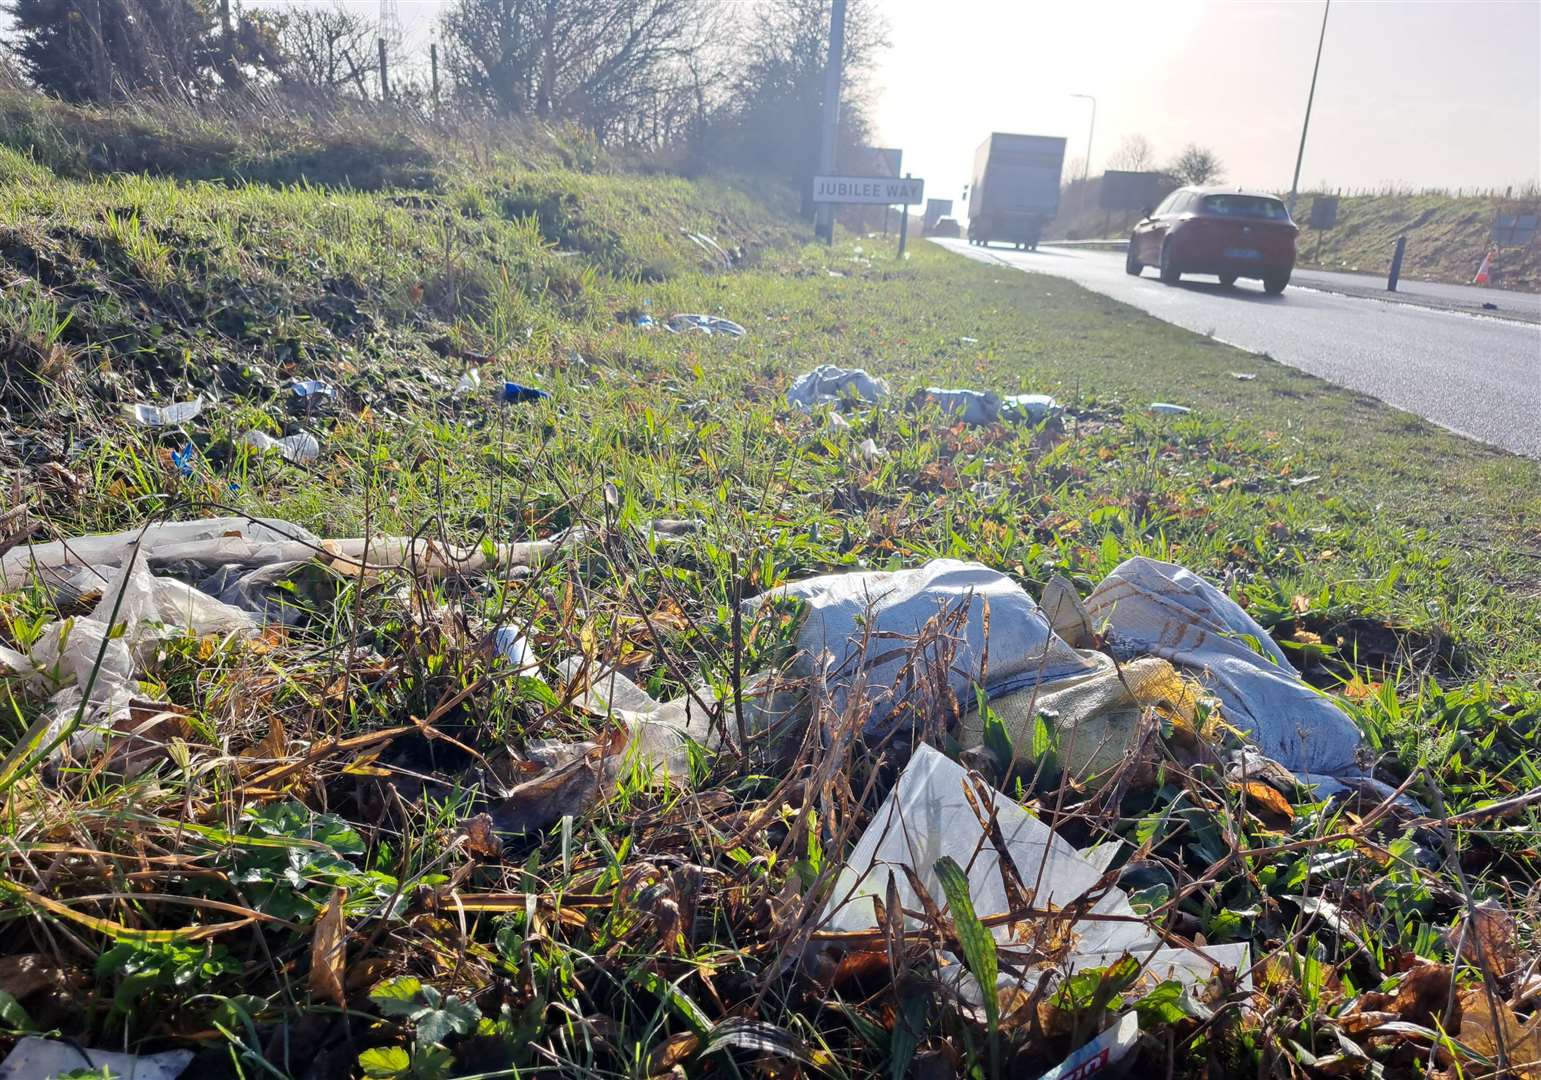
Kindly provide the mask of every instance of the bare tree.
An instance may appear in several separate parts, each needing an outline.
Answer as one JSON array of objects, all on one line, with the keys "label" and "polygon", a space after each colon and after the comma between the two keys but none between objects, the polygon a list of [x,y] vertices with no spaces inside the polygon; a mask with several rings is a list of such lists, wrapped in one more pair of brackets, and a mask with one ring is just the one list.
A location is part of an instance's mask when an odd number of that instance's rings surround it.
[{"label": "bare tree", "polygon": [[1223,164],[1212,150],[1190,143],[1167,168],[1169,175],[1180,185],[1201,185],[1223,181]]},{"label": "bare tree", "polygon": [[[740,27],[731,90],[719,117],[716,155],[739,167],[770,169],[781,175],[808,176],[816,168],[818,149],[816,134],[823,101],[823,72],[827,60],[830,0],[762,0]],[[886,25],[874,0],[849,0],[846,11],[843,67],[846,82],[841,101],[839,137],[844,146],[865,143],[869,135],[865,83],[879,52],[888,45]]]},{"label": "bare tree", "polygon": [[1112,155],[1108,158],[1108,166],[1114,170],[1135,171],[1152,171],[1155,167],[1155,154],[1152,145],[1143,135],[1136,133],[1125,134]]},{"label": "bare tree", "polygon": [[378,69],[378,53],[375,42],[376,30],[370,19],[344,8],[297,5],[280,13],[277,22],[278,43],[284,58],[280,76],[290,84],[313,90],[336,91],[351,87],[362,97],[368,98],[372,78]]},{"label": "bare tree", "polygon": [[582,4],[558,0],[456,0],[439,23],[447,64],[458,97],[500,115],[530,114],[577,121],[601,137],[632,141],[651,134],[652,122],[664,113],[659,102],[679,98],[682,80],[688,83],[689,58],[701,44],[701,29],[710,25],[710,0],[587,0]]}]

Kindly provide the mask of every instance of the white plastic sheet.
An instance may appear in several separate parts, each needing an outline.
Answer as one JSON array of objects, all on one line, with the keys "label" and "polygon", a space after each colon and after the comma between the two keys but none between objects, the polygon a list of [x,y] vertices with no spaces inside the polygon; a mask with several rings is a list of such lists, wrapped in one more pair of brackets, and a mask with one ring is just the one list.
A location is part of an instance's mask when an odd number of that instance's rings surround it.
[{"label": "white plastic sheet", "polygon": [[100,1071],[104,1066],[116,1080],[175,1080],[184,1072],[195,1056],[192,1050],[176,1050],[145,1056],[88,1048],[33,1036],[27,1036],[20,1039],[0,1066],[0,1080],[51,1080],[56,1076],[82,1070]]},{"label": "white plastic sheet", "polygon": [[1007,576],[977,563],[942,559],[913,570],[825,575],[782,586],[746,602],[752,609],[781,597],[804,600],[806,615],[800,628],[794,673],[802,678],[823,670],[837,715],[845,710],[860,665],[866,664],[866,694],[872,706],[866,733],[879,737],[898,721],[893,710],[916,689],[921,672],[905,671],[908,655],[890,655],[880,663],[871,663],[885,654],[908,654],[910,642],[938,615],[965,612],[959,632],[927,649],[928,656],[939,657],[944,649],[952,652],[946,683],[965,708],[973,706],[973,685],[980,679],[985,658],[985,608],[988,603],[990,636],[984,686],[992,697],[1035,686],[1082,678],[1101,670],[1097,656],[1080,653],[1055,636],[1046,617],[1025,591]]},{"label": "white plastic sheet", "polygon": [[1226,721],[1249,735],[1262,753],[1329,793],[1345,786],[1333,778],[1363,776],[1356,759],[1362,736],[1351,720],[1329,698],[1305,684],[1263,628],[1220,591],[1182,567],[1141,557],[1122,562],[1088,597],[1085,607],[1094,625],[1109,630],[1114,648],[1127,655],[1156,655],[1190,671],[1220,700]]},{"label": "white plastic sheet", "polygon": [[249,565],[313,557],[321,541],[309,531],[283,520],[239,517],[220,517],[178,522],[154,522],[142,528],[107,534],[93,534],[68,540],[18,546],[0,557],[0,588],[20,588],[35,570],[47,571],[65,567],[120,565],[137,546],[141,558],[151,563],[198,557],[214,564],[238,562]]},{"label": "white plastic sheet", "polygon": [[320,454],[320,444],[315,436],[307,432],[303,432],[276,439],[262,432],[255,430],[249,430],[241,436],[240,443],[264,452],[276,449],[290,463],[306,463],[316,460]]},{"label": "white plastic sheet", "polygon": [[1036,424],[1059,412],[1061,407],[1054,397],[1044,394],[1018,394],[1003,398],[1001,404],[1001,414],[1004,418]]},{"label": "white plastic sheet", "polygon": [[889,386],[885,380],[871,375],[864,369],[846,369],[833,365],[822,365],[797,377],[787,392],[786,399],[789,405],[808,411],[817,405],[851,399],[870,404],[875,404],[888,396]]},{"label": "white plastic sheet", "polygon": [[[835,882],[824,912],[823,929],[838,932],[858,932],[878,926],[875,901],[883,901],[891,887],[905,911],[923,911],[923,905],[901,868],[908,865],[938,908],[947,907],[947,898],[933,867],[945,854],[966,871],[973,908],[981,918],[1011,912],[998,856],[964,790],[971,782],[965,769],[928,745],[919,745],[895,786],[857,842]],[[1067,967],[1072,970],[1106,966],[1127,952],[1143,963],[1147,985],[1170,977],[1191,984],[1206,981],[1217,969],[1245,967],[1249,953],[1245,943],[1194,950],[1171,947],[1134,911],[1122,889],[1108,887],[1071,928],[1073,939]],[[1002,793],[979,784],[971,787],[987,815],[993,811],[1011,861],[1036,910],[1059,910],[1087,896],[1104,878],[1108,851],[1090,859]],[[1012,944],[1014,927],[1000,922],[991,932],[1003,946]],[[918,930],[920,922],[907,916],[907,922]]]},{"label": "white plastic sheet", "polygon": [[747,332],[742,325],[722,317],[693,313],[681,313],[669,317],[664,325],[667,331],[677,333],[699,332],[709,336],[721,334],[736,337],[743,337]]},{"label": "white plastic sheet", "polygon": [[950,389],[935,387],[927,387],[921,396],[938,404],[944,415],[974,426],[982,426],[996,423],[1001,417],[1002,401],[995,393],[964,389]]}]

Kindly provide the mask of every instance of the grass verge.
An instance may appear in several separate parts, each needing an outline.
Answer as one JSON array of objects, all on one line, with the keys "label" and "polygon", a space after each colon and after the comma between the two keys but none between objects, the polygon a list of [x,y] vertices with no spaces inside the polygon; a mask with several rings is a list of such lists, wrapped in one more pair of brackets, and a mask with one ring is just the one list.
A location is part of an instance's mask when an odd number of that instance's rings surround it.
[{"label": "grass verge", "polygon": [[[186,714],[162,761],[131,779],[95,762],[6,778],[4,950],[32,975],[1,982],[4,1024],[139,1049],[195,1047],[197,1076],[811,1074],[849,1076],[1043,1070],[1130,1004],[1152,1036],[1142,1051],[1178,1076],[1474,1069],[1511,1051],[1455,1017],[1489,1001],[1524,1014],[1523,973],[1498,944],[1477,964],[1461,927],[1499,925],[1518,955],[1534,943],[1537,808],[1487,809],[1540,784],[1540,469],[1284,367],[1165,325],[1064,282],[971,264],[922,245],[902,264],[845,239],[833,249],[788,247],[789,227],[746,197],[682,181],[545,173],[469,178],[425,209],[416,195],[209,187],[133,177],[86,184],[39,173],[6,188],[8,470],[45,528],[64,535],[223,508],[285,517],[325,535],[409,533],[512,541],[590,523],[601,537],[544,569],[487,580],[326,579],[294,585],[316,614],[255,641],[168,639],[140,690]],[[1252,989],[1135,993],[1110,968],[982,1021],[938,990],[938,953],[973,931],[956,911],[899,944],[826,969],[791,963],[834,870],[900,763],[892,749],[804,759],[774,773],[747,756],[699,762],[689,791],[624,768],[601,799],[563,788],[547,825],[487,838],[520,780],[553,775],[542,740],[607,742],[604,722],[570,706],[554,662],[570,655],[619,666],[663,698],[701,676],[715,698],[778,653],[775,626],[734,633],[733,601],[810,572],[968,557],[1012,573],[1034,593],[1056,572],[1088,587],[1125,557],[1171,559],[1222,583],[1362,726],[1377,772],[1440,813],[1416,821],[1249,789],[1163,749],[1117,801],[1048,773],[991,777],[1079,843],[1112,835],[1130,842],[1118,875],[1153,921],[1178,939],[1253,943]],[[930,384],[1055,393],[1072,418],[1063,428],[965,427],[907,401]],[[784,406],[790,379],[819,362],[865,367],[893,383],[894,399],[837,431]],[[314,431],[323,454],[305,467],[247,453],[235,440],[249,426]],[[216,404],[184,432],[132,428],[116,406],[203,394]],[[747,326],[744,339],[668,334],[632,325],[641,310],[720,313]],[[503,407],[453,388],[469,367],[548,390],[547,401]],[[59,599],[36,587],[0,599],[8,644],[22,645]],[[488,642],[499,623],[527,627],[544,683],[513,675]],[[734,272],[705,271],[682,227],[753,249]],[[331,378],[341,389],[336,410],[294,410],[288,378]],[[45,708],[42,697],[6,681],[7,740],[16,741]],[[693,537],[664,549],[641,526],[656,517],[697,519]],[[1192,405],[1181,418],[1149,414],[1153,399]]]}]

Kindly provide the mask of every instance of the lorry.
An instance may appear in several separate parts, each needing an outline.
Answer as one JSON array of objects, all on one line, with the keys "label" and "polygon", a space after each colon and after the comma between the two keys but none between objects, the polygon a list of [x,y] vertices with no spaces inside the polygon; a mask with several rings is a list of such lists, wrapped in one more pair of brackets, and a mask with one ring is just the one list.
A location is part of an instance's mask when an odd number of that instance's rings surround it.
[{"label": "lorry", "polygon": [[939,219],[951,216],[953,211],[953,199],[927,198],[925,205],[923,220],[923,231],[929,235]]},{"label": "lorry", "polygon": [[977,150],[968,201],[969,224],[968,237],[970,244],[987,245],[993,242],[1004,242],[1035,251],[1045,226],[1057,213],[1066,138],[993,132],[992,133]]}]

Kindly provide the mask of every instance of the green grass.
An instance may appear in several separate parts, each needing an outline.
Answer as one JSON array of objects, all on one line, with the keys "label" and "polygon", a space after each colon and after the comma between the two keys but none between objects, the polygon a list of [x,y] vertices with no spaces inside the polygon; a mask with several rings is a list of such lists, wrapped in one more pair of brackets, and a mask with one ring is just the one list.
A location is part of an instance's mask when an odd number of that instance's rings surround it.
[{"label": "green grass", "polygon": [[[607,524],[610,537],[531,575],[490,582],[311,582],[322,618],[256,644],[179,640],[164,644],[144,694],[188,710],[187,734],[158,769],[131,782],[76,769],[55,784],[27,775],[7,794],[0,952],[42,955],[75,989],[32,993],[0,1018],[102,1045],[199,1048],[198,1075],[423,1075],[646,1075],[673,1052],[689,1075],[750,1075],[747,1032],[814,1075],[865,1076],[916,1067],[1038,1075],[1133,995],[1107,981],[1054,994],[1037,1028],[1007,1009],[987,1029],[934,991],[928,951],[816,976],[778,962],[822,884],[898,767],[891,754],[841,760],[850,790],[805,784],[809,763],[769,775],[752,760],[708,762],[688,794],[624,770],[608,799],[488,857],[468,855],[460,826],[498,801],[486,792],[532,775],[519,756],[531,740],[594,737],[598,723],[563,704],[553,664],[573,654],[624,665],[662,697],[698,671],[720,692],[733,683],[732,600],[817,571],[972,557],[1013,574],[1034,593],[1056,572],[1089,586],[1126,557],[1152,554],[1220,581],[1363,726],[1379,775],[1456,814],[1541,784],[1541,469],[1275,363],[1163,324],[1064,281],[980,266],[919,243],[901,264],[877,240],[798,248],[782,202],[723,183],[556,169],[454,173],[440,194],[192,184],[142,176],[67,181],[22,162],[0,182],[0,268],[15,284],[0,309],[15,434],[0,464],[60,535],[229,508],[286,517],[325,536],[425,532],[463,541],[527,539],[574,523]],[[1288,821],[1269,817],[1211,769],[1171,760],[1109,807],[1084,792],[998,778],[1079,843],[1111,831],[1146,851],[1129,879],[1155,920],[1176,933],[1256,945],[1257,1013],[1152,997],[1140,1005],[1176,1075],[1249,1074],[1357,1046],[1395,1076],[1416,1068],[1408,1039],[1370,1043],[1346,1017],[1420,957],[1447,964],[1466,892],[1518,913],[1521,946],[1533,948],[1537,810],[1435,830],[1359,820],[1297,794]],[[905,403],[931,384],[1056,394],[1072,419],[1064,429],[961,428]],[[864,367],[892,382],[894,397],[839,433],[784,406],[791,378],[820,362]],[[199,452],[190,478],[170,466],[182,436],[145,434],[117,414],[121,400],[178,400],[200,390],[219,399],[188,431]],[[483,640],[496,619],[526,624],[553,693],[494,666]],[[233,439],[253,424],[276,432],[310,424],[324,448],[311,468],[247,456]],[[315,988],[313,941],[341,905],[349,1015]],[[290,760],[325,738],[401,729],[383,742],[330,755],[250,792],[255,757]],[[646,302],[653,313],[718,312],[748,327],[745,339],[671,335],[630,325]],[[303,420],[287,411],[284,380],[315,375],[343,387],[338,414]],[[39,589],[0,597],[0,636],[12,645],[51,608]],[[42,711],[41,699],[9,685],[2,731],[13,742]],[[681,228],[749,250],[736,271],[711,269]],[[639,527],[655,517],[697,518],[701,531],[674,547],[651,543]],[[548,402],[498,408],[486,384],[502,376],[549,390]],[[779,633],[750,626],[740,667],[751,672],[780,654]],[[188,940],[190,930],[237,917],[211,900],[270,920]],[[485,390],[457,400],[450,388],[474,362]],[[1148,414],[1156,399],[1192,406],[1183,418]],[[80,478],[78,489],[40,466],[48,458]],[[500,895],[494,911],[454,897]]]},{"label": "green grass", "polygon": [[[1299,246],[1302,265],[1375,274],[1387,273],[1397,236],[1404,235],[1408,238],[1402,274],[1412,279],[1469,284],[1491,242],[1491,229],[1498,214],[1538,214],[1541,202],[1534,193],[1518,199],[1443,195],[1384,195],[1343,197],[1336,225],[1320,234],[1303,230]],[[1501,248],[1494,262],[1492,286],[1531,292],[1541,289],[1541,249],[1534,243],[1527,246]],[[1298,220],[1308,221],[1312,197],[1305,196],[1298,207]]]}]

